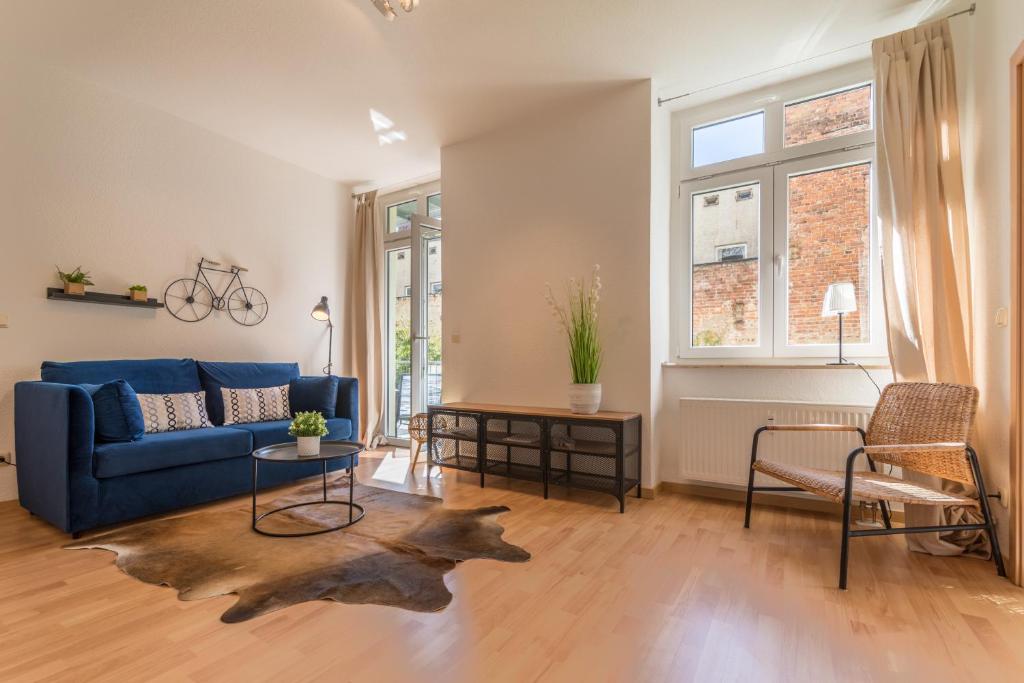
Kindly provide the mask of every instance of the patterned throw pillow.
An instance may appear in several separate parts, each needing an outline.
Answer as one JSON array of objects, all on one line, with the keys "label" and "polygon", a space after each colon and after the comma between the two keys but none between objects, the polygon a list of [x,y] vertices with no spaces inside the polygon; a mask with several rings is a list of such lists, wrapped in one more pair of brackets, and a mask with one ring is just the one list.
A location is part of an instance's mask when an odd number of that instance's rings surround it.
[{"label": "patterned throw pillow", "polygon": [[210,427],[206,406],[204,392],[193,393],[159,394],[138,394],[138,400],[141,405],[146,434],[186,430]]},{"label": "patterned throw pillow", "polygon": [[291,419],[289,399],[289,384],[280,386],[260,388],[221,388],[224,407],[224,424],[228,425]]}]

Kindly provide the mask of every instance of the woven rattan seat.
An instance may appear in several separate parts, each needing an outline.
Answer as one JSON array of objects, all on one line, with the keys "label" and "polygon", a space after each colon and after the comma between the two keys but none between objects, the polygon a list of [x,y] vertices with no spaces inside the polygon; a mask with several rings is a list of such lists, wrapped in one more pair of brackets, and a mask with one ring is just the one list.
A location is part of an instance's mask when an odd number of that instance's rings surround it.
[{"label": "woven rattan seat", "polygon": [[[754,493],[760,491],[806,491],[843,505],[843,523],[840,557],[839,588],[846,589],[849,538],[892,534],[985,531],[991,544],[993,560],[1000,576],[1006,576],[977,455],[968,442],[978,403],[978,389],[965,385],[909,382],[889,384],[882,392],[866,430],[846,425],[815,424],[765,425],[755,431],[752,444],[744,526],[749,528]],[[848,453],[845,470],[828,470],[757,459],[760,436],[778,432],[858,432],[863,445]],[[893,527],[889,503],[960,507],[980,510],[980,516],[972,510],[967,516],[967,523],[906,527]],[[962,483],[977,489],[977,495],[953,493],[879,472],[878,463]],[[884,529],[851,529],[851,506],[855,500],[877,503],[882,511]],[[754,484],[757,471],[783,482],[789,486],[761,486]],[[869,467],[870,471],[855,470],[858,459]]]},{"label": "woven rattan seat", "polygon": [[[912,482],[880,473],[858,472],[853,475],[853,495],[855,499],[931,505],[960,505],[978,507],[978,500],[970,497],[953,495]],[[839,503],[843,501],[845,473],[766,461],[756,461],[753,469]]]}]

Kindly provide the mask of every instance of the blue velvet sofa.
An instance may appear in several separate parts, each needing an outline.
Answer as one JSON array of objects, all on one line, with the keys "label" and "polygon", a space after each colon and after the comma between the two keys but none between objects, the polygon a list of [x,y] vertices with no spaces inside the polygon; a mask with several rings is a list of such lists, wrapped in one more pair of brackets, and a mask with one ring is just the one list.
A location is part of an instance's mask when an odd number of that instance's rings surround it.
[{"label": "blue velvet sofa", "polygon": [[[289,420],[224,426],[220,387],[247,388],[285,385],[300,375],[297,363],[213,363],[182,359],[43,362],[40,381],[18,382],[15,387],[15,440],[20,505],[68,533],[77,534],[85,530],[241,494],[251,490],[251,452],[262,446],[295,440],[287,434]],[[139,440],[108,443],[96,440],[93,399],[86,386],[124,379],[137,393],[174,393],[206,391],[208,411],[213,427],[145,435]],[[338,378],[334,417],[328,416],[329,439],[351,440],[358,425],[358,381],[351,378]],[[321,473],[323,464],[313,462],[261,468],[261,489]],[[350,465],[342,459],[329,465],[332,471]]]}]

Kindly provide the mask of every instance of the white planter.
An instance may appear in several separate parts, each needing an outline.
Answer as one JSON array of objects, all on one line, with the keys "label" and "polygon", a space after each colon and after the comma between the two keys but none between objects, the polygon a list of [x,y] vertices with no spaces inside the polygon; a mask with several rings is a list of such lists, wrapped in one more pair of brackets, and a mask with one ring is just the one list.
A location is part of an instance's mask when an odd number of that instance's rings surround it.
[{"label": "white planter", "polygon": [[602,386],[599,382],[595,384],[569,384],[569,400],[571,412],[578,414],[593,414],[599,411],[602,395]]},{"label": "white planter", "polygon": [[316,456],[320,454],[320,449],[321,437],[316,436],[312,437],[299,436],[297,439],[297,452],[300,457]]}]

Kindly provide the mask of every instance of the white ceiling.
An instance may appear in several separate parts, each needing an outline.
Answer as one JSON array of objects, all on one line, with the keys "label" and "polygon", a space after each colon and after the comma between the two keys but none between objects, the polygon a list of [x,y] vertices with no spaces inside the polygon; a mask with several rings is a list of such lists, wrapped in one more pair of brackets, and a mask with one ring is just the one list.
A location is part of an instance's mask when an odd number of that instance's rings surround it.
[{"label": "white ceiling", "polygon": [[[355,185],[385,185],[438,171],[440,146],[470,137],[562,99],[628,79],[654,78],[664,97],[854,44],[915,24],[924,17],[966,4],[948,0],[422,0],[416,11],[389,23],[365,0],[1,0],[0,38],[18,51],[307,169]],[[406,141],[380,147],[369,117],[371,107],[383,113],[408,135]],[[852,61],[868,54],[866,46],[832,56],[831,61]]]}]

